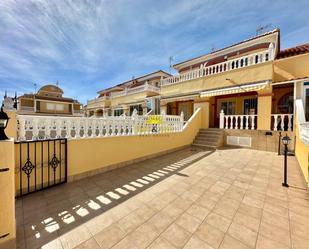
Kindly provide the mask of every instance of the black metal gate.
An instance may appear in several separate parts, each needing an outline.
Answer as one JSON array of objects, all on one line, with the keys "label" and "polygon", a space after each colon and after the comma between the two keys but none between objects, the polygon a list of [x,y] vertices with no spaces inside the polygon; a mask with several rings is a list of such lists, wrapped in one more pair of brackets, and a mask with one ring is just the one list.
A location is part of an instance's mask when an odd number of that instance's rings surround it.
[{"label": "black metal gate", "polygon": [[34,192],[67,182],[67,139],[61,139],[56,139],[32,141],[25,141],[15,142],[16,150],[16,165],[20,165],[15,170],[16,196],[19,197]]}]

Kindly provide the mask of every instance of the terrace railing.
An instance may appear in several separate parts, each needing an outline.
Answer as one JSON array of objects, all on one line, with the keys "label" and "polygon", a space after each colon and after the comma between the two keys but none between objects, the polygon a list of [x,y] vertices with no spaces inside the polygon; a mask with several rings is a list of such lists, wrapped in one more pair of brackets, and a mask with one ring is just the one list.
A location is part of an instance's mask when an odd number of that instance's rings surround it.
[{"label": "terrace railing", "polygon": [[200,67],[200,68],[192,70],[169,77],[165,78],[161,80],[161,86],[165,86],[196,79],[203,77],[220,73],[254,65],[269,61],[269,60],[273,60],[273,52],[272,48],[265,51],[244,56],[237,58],[213,65]]},{"label": "terrace railing", "polygon": [[125,116],[125,115],[117,117],[112,116],[102,117],[69,117],[45,116],[17,115],[17,141],[34,140],[41,140],[55,138],[62,138],[75,139],[95,137],[120,136],[161,134],[168,133],[181,132],[184,124],[183,115],[178,116],[168,115],[158,115],[138,116],[135,111],[132,116]]},{"label": "terrace railing", "polygon": [[220,115],[220,123],[219,125],[220,129],[244,129],[249,130],[247,129],[254,130],[257,128],[257,115],[225,115],[223,111],[224,110],[221,110]]},{"label": "terrace railing", "polygon": [[277,131],[292,131],[293,129],[293,114],[273,114],[271,115],[272,119],[271,121],[272,123],[272,130]]}]

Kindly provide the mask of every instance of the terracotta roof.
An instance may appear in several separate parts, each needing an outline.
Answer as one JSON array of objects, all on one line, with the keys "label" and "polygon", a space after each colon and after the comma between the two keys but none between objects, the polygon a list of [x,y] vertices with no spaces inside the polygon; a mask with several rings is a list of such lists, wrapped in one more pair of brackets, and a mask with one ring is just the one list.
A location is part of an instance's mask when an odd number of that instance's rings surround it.
[{"label": "terracotta roof", "polygon": [[282,50],[278,53],[276,59],[280,59],[285,58],[302,54],[307,53],[309,52],[309,43],[305,43],[307,44],[304,44],[289,48]]},{"label": "terracotta roof", "polygon": [[262,34],[252,37],[237,43],[231,45],[217,50],[211,52],[206,54],[201,55],[179,63],[173,65],[173,67],[177,67],[177,66],[192,60],[197,59],[198,59],[207,55],[213,54],[226,49],[232,47],[239,45],[243,43],[249,42],[249,41],[257,39],[274,33],[278,32],[280,36],[280,30],[279,28],[275,28],[275,29],[268,32],[266,32]]},{"label": "terracotta roof", "polygon": [[[168,76],[172,76],[172,75],[162,70],[158,70],[158,71],[153,72],[139,77],[134,79],[129,80],[116,85],[112,86],[108,88],[106,88],[97,92],[99,94],[112,90],[114,88],[120,87],[121,88],[125,87],[125,85],[129,83],[136,82],[145,77],[149,76],[153,74],[160,73],[166,74]],[[122,90],[124,89],[120,89],[118,90]]]}]

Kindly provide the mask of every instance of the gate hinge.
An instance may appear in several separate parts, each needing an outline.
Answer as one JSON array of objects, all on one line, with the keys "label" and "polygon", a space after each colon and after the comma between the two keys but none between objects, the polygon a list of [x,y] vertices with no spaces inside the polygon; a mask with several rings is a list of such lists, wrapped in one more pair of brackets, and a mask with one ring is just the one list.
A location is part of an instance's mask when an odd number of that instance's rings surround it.
[{"label": "gate hinge", "polygon": [[7,237],[9,234],[8,232],[7,234],[5,234],[1,236],[0,235],[0,239]]},{"label": "gate hinge", "polygon": [[0,172],[4,172],[9,171],[9,168],[0,168]]}]

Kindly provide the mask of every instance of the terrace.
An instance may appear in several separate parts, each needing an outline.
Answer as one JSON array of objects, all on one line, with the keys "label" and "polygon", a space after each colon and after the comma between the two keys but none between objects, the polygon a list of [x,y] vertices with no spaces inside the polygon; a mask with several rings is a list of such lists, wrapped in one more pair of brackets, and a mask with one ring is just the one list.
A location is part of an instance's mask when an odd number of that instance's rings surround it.
[{"label": "terrace", "polygon": [[226,149],[214,151],[204,151],[188,148],[173,153],[129,165],[125,168],[115,170],[20,198],[16,200],[17,240],[18,248],[130,248],[268,248],[301,248],[309,243],[307,236],[309,229],[309,195],[305,187],[296,159],[292,157],[288,157],[290,189],[281,187],[283,158],[274,153],[244,149]]}]

